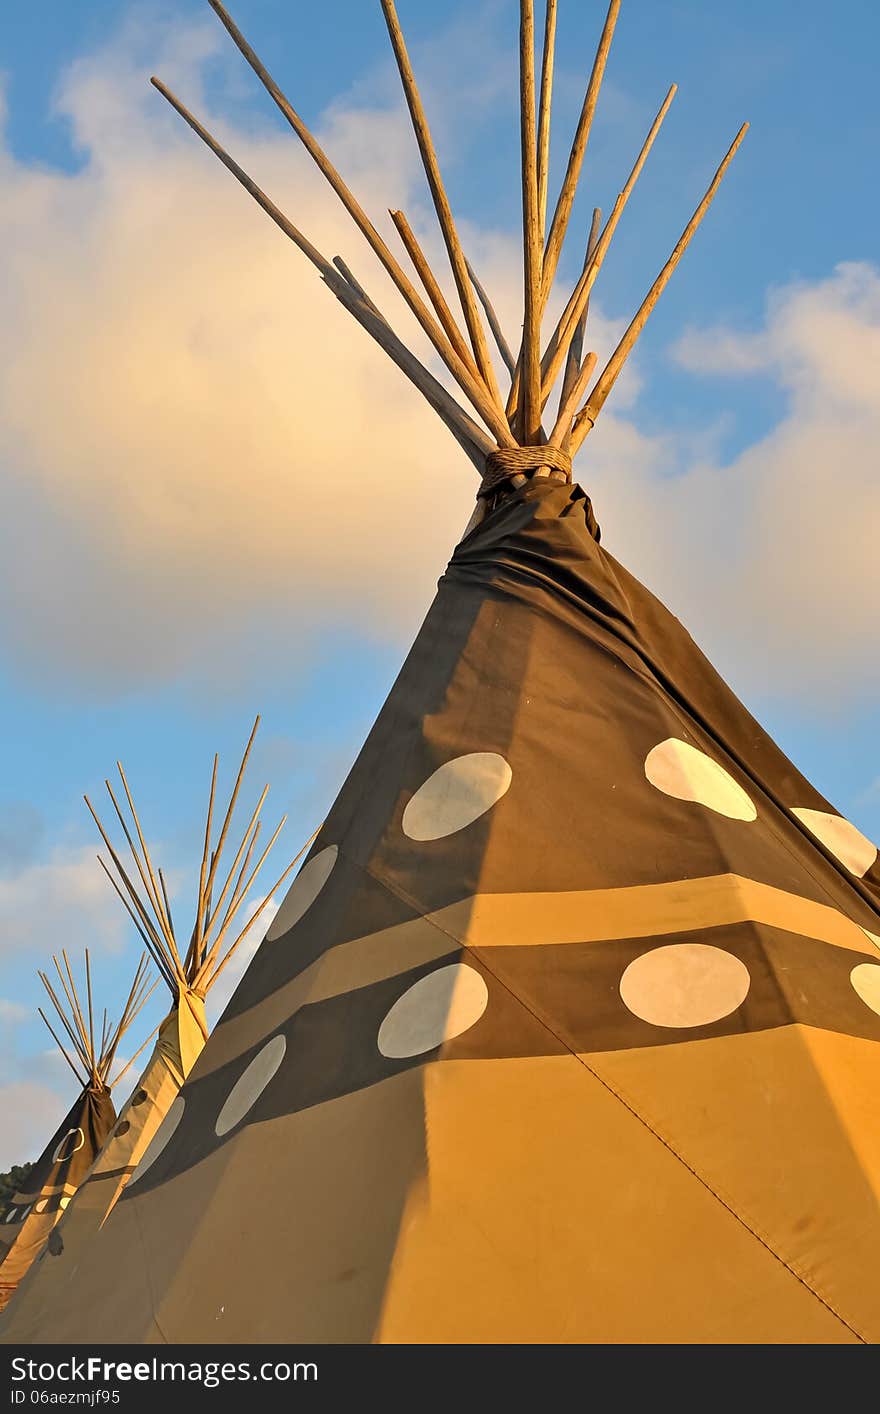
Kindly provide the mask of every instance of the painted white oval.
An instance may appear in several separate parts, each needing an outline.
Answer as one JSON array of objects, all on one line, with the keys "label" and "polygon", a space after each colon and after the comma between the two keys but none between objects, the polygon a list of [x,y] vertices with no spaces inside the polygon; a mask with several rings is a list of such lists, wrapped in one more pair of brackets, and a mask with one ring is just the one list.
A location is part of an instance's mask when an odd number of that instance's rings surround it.
[{"label": "painted white oval", "polygon": [[[80,1127],[69,1129],[56,1148],[52,1159],[53,1163],[62,1162],[68,1159],[84,1145],[84,1134]],[[71,1140],[69,1146],[67,1140]]]},{"label": "painted white oval", "polygon": [[689,1028],[709,1024],[730,1014],[742,1004],[749,990],[750,980],[748,969],[737,957],[719,948],[703,944],[683,943],[658,947],[637,957],[625,970],[619,985],[620,994],[627,1008],[639,1018],[654,1025],[671,1028]]},{"label": "painted white oval", "polygon": [[880,1017],[880,964],[868,963],[863,963],[855,966],[850,975],[850,981],[853,988],[862,1001],[876,1014]]},{"label": "painted white oval", "polygon": [[877,858],[877,847],[848,820],[832,813],[804,808],[793,808],[792,812],[831,853],[856,877],[864,877]]},{"label": "painted white oval", "polygon": [[385,1017],[378,1032],[377,1045],[381,1054],[392,1059],[407,1058],[422,1054],[463,1033],[475,1024],[485,1012],[488,1002],[488,990],[481,974],[466,964],[455,963],[436,970],[414,983],[394,1004]]},{"label": "painted white oval", "polygon": [[273,941],[287,932],[298,923],[317,898],[329,878],[338,857],[338,846],[334,844],[324,849],[307,861],[293,882],[266,934],[266,941]]},{"label": "painted white oval", "polygon": [[34,1211],[37,1213],[42,1213],[46,1208],[48,1204],[48,1199],[44,1198],[36,1202],[34,1206]]},{"label": "painted white oval", "polygon": [[406,805],[402,819],[402,829],[409,838],[416,841],[428,841],[446,837],[466,827],[484,814],[505,795],[511,784],[513,770],[500,754],[489,752],[477,752],[460,756],[441,765],[417,790]]},{"label": "painted white oval", "polygon": [[756,807],[746,792],[721,765],[701,750],[677,738],[669,738],[653,748],[646,758],[644,768],[647,779],[656,788],[670,797],[702,805],[728,818],[745,821],[754,821],[757,816]]},{"label": "painted white oval", "polygon": [[215,1132],[220,1138],[235,1127],[251,1109],[276,1073],[283,1059],[286,1049],[286,1041],[284,1035],[277,1035],[270,1040],[253,1059],[232,1088],[218,1116],[215,1126]]},{"label": "painted white oval", "polygon": [[139,1181],[162,1153],[173,1136],[183,1117],[185,1109],[185,1101],[183,1096],[178,1095],[171,1104],[164,1119],[152,1139],[130,1180],[130,1185]]}]

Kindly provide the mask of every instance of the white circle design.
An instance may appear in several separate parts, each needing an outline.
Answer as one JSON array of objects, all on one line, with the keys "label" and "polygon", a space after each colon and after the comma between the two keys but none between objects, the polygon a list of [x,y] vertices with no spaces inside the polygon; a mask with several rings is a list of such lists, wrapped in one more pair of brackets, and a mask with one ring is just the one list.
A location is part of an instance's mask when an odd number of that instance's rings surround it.
[{"label": "white circle design", "polygon": [[328,880],[338,857],[338,845],[331,845],[322,850],[306,862],[294,880],[266,934],[266,941],[273,941],[287,932],[297,924],[314,902]]},{"label": "white circle design", "polygon": [[832,813],[804,808],[793,808],[791,813],[796,816],[827,849],[856,877],[864,877],[877,858],[877,847],[848,820]]},{"label": "white circle design", "polygon": [[69,1158],[84,1145],[84,1134],[80,1127],[68,1129],[54,1151],[52,1162],[56,1163],[65,1161]]},{"label": "white circle design", "polygon": [[158,1158],[172,1138],[184,1115],[185,1101],[179,1094],[173,1101],[168,1110],[163,1121],[154,1135],[132,1177],[129,1184],[139,1181]]},{"label": "white circle design", "polygon": [[249,1064],[231,1090],[218,1116],[215,1126],[215,1132],[220,1138],[235,1127],[249,1112],[278,1070],[286,1051],[286,1041],[284,1035],[277,1035],[266,1044]]},{"label": "white circle design", "polygon": [[850,974],[850,981],[853,988],[862,1001],[876,1014],[880,1017],[880,965],[872,963],[862,963],[855,966]]},{"label": "white circle design", "polygon": [[730,1014],[742,1004],[749,990],[750,980],[748,969],[738,958],[722,949],[704,944],[687,943],[662,946],[640,955],[625,969],[619,985],[620,995],[628,1009],[639,1018],[653,1025],[671,1028],[689,1028],[710,1024]]},{"label": "white circle design", "polygon": [[456,963],[435,970],[412,985],[395,1003],[385,1017],[378,1032],[377,1045],[381,1054],[392,1059],[407,1058],[422,1054],[465,1032],[479,1020],[488,1006],[488,989],[482,976],[469,965]]},{"label": "white circle design", "polygon": [[497,753],[478,752],[460,756],[441,765],[417,790],[406,805],[402,820],[402,829],[409,838],[416,841],[428,841],[443,838],[465,828],[485,813],[505,795],[511,784],[512,770],[506,760]]},{"label": "white circle design", "polygon": [[60,1210],[65,1210],[68,1206],[71,1200],[70,1195],[65,1195],[60,1198],[59,1205]]},{"label": "white circle design", "polygon": [[726,770],[703,751],[677,738],[669,738],[653,748],[645,759],[644,770],[648,781],[660,791],[676,799],[697,803],[731,819],[753,822],[757,816],[756,807],[748,795]]},{"label": "white circle design", "polygon": [[46,1210],[48,1199],[44,1198],[36,1202],[34,1206],[34,1211],[39,1214]]}]

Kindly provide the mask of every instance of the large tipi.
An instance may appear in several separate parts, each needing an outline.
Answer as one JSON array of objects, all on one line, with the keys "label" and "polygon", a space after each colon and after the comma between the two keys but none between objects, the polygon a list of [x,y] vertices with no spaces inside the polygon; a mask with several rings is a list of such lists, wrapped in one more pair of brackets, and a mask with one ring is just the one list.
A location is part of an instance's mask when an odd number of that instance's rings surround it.
[{"label": "large tipi", "polygon": [[171,1008],[159,1027],[154,1049],[118,1120],[100,1150],[60,1220],[47,1260],[33,1264],[0,1323],[4,1338],[15,1341],[48,1322],[75,1296],[76,1274],[82,1255],[116,1203],[202,1049],[209,1033],[204,1004],[210,991],[297,862],[294,858],[256,906],[249,907],[256,881],[285,824],[285,815],[260,851],[261,816],[270,786],[265,785],[233,852],[230,840],[236,808],[259,724],[256,717],[222,818],[215,818],[219,756],[214,755],[196,897],[196,914],[187,940],[178,939],[164,871],[155,867],[124,770],[117,762],[124,798],[117,795],[108,779],[105,784],[134,867],[129,869],[88,798],[84,797],[111,859],[98,858],[170,992]]},{"label": "large tipi", "polygon": [[[218,1],[210,3],[365,235],[472,408],[471,414],[407,351],[346,265],[326,260],[166,88],[159,89],[318,269],[331,290],[424,393],[481,472],[478,506],[398,679],[269,934],[78,1276],[79,1299],[39,1340],[415,1342],[856,1343],[880,1340],[880,954],[880,873],[875,846],[819,796],[748,714],[672,615],[604,549],[588,496],[572,481],[570,459],[587,435],[742,138],[741,132],[608,364],[596,377],[581,342],[588,299],[671,92],[547,342],[541,331],[619,7],[611,2],[558,201],[545,229],[555,3],[548,3],[537,86],[532,0],[521,0],[520,45],[525,289],[523,339],[504,399],[392,0],[381,0],[465,320],[453,313],[401,213],[395,219],[416,275],[408,275]],[[562,398],[541,427],[550,394],[561,379]]]},{"label": "large tipi", "polygon": [[96,1037],[90,956],[87,948],[84,957],[86,1006],[82,1002],[66,950],[62,950],[63,969],[57,957],[52,957],[61,994],[45,972],[38,973],[68,1041],[63,1043],[42,1008],[39,1012],[81,1088],[76,1099],[30,1171],[21,1190],[16,1192],[0,1221],[0,1311],[4,1308],[45,1247],[115,1125],[117,1119],[110,1088],[119,1082],[141,1051],[113,1073],[120,1042],[137,1017],[156,985],[148,980],[149,961],[145,953],[141,957],[119,1022],[111,1022],[104,1010],[100,1036]]}]

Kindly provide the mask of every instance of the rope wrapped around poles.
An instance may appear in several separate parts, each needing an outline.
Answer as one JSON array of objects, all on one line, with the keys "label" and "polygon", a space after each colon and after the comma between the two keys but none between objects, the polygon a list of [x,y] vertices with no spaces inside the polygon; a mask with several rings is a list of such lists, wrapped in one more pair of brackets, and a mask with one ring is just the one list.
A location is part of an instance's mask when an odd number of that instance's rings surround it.
[{"label": "rope wrapped around poles", "polygon": [[553,481],[570,483],[572,479],[571,457],[558,447],[547,444],[512,448],[497,448],[487,455],[483,477],[477,498],[489,498],[506,481],[518,475],[526,476],[537,473],[549,476]]}]

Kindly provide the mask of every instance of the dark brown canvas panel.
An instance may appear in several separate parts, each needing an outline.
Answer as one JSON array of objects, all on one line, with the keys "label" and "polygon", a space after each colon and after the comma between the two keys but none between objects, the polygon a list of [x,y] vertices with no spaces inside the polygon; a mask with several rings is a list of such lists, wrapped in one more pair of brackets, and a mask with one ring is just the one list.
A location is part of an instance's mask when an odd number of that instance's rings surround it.
[{"label": "dark brown canvas panel", "polygon": [[[864,1132],[880,1089],[880,959],[876,853],[801,777],[713,671],[680,624],[599,545],[580,489],[532,482],[500,504],[457,549],[415,645],[292,890],[135,1176],[78,1267],[73,1300],[48,1332],[35,1321],[25,1339],[261,1340],[854,1342],[880,1339],[872,1254],[880,1243],[880,1149]],[[125,1304],[102,1294],[123,1261],[129,1274]],[[823,839],[795,811],[814,811]]]},{"label": "dark brown canvas panel", "polygon": [[0,1222],[0,1309],[6,1305],[25,1273],[44,1248],[47,1239],[85,1177],[113,1127],[116,1117],[109,1091],[102,1086],[83,1090],[66,1115],[28,1176],[25,1187],[14,1195]]}]

